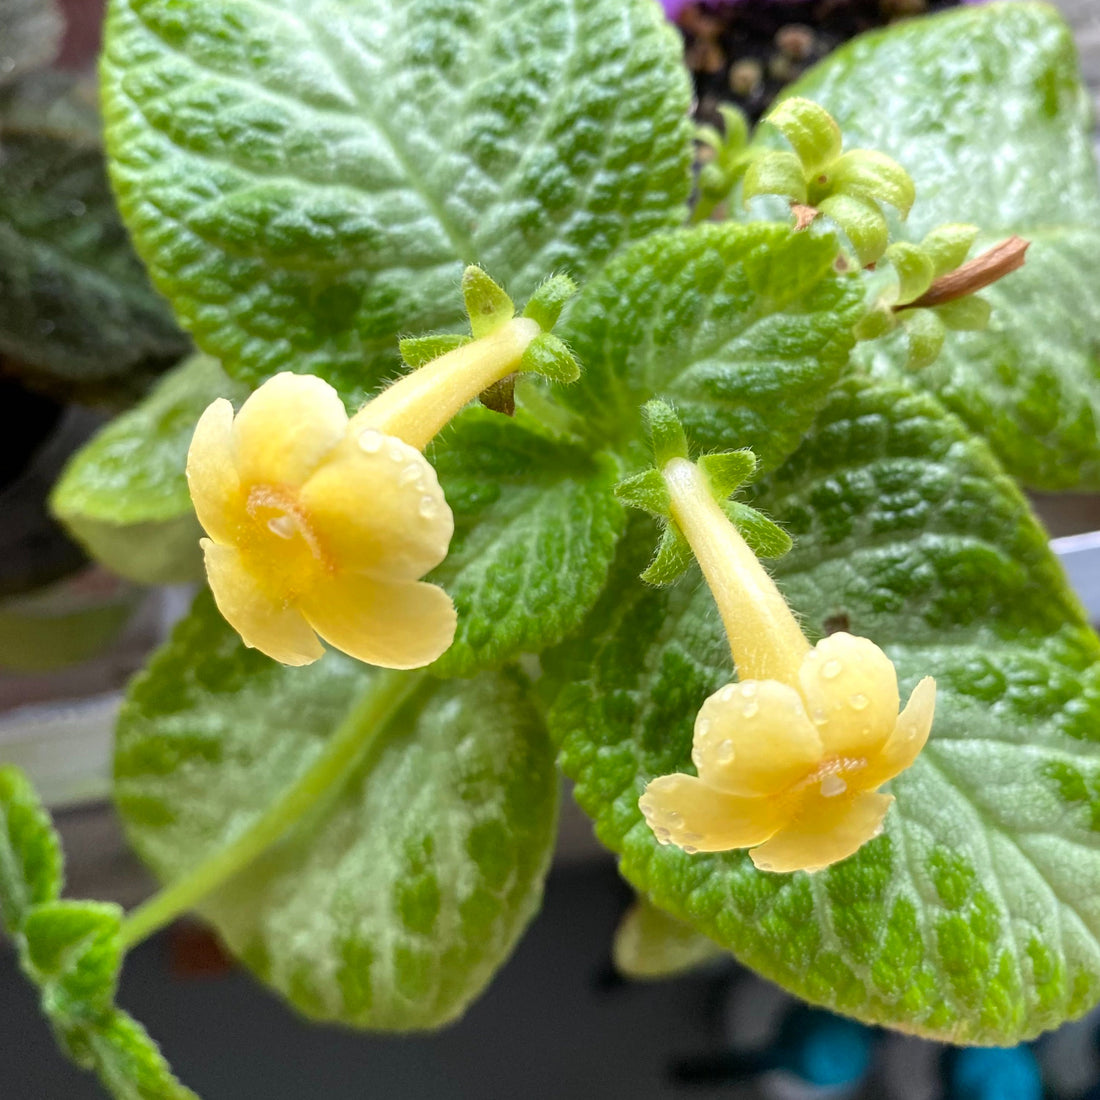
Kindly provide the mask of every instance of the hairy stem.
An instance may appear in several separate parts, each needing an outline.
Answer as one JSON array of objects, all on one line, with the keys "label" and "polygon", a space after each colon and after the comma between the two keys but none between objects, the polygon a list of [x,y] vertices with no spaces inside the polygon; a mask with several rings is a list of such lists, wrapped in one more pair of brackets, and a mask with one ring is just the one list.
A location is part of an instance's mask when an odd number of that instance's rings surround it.
[{"label": "hairy stem", "polygon": [[191,908],[255,860],[282,837],[358,763],[426,674],[385,672],[379,674],[346,715],[316,759],[299,778],[236,839],[226,847],[217,850],[127,915],[121,927],[122,950],[128,950]]}]

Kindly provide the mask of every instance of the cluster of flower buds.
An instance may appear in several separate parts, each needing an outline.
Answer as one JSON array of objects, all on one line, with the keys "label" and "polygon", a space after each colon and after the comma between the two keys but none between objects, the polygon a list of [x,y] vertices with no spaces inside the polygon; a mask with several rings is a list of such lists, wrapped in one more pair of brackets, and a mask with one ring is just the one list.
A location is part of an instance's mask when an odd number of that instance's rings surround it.
[{"label": "cluster of flower buds", "polygon": [[743,504],[732,510],[727,497],[756,467],[750,452],[736,451],[690,461],[685,437],[673,410],[661,401],[647,405],[656,461],[655,468],[626,480],[619,489],[622,500],[658,515],[666,525],[657,557],[647,576],[666,582],[685,560],[675,548],[683,543],[698,562],[723,620],[738,678],[707,698],[696,717],[691,758],[697,773],[654,777],[638,803],[657,840],[692,853],[748,848],[758,869],[778,872],[815,871],[847,857],[880,832],[892,798],[876,790],[912,763],[928,739],[934,713],[936,684],[928,676],[919,682],[901,714],[896,670],[886,654],[870,640],[840,632],[812,644],[748,542],[766,532],[765,542],[778,547],[769,522]]},{"label": "cluster of flower buds", "polygon": [[733,189],[745,173],[751,162],[761,151],[749,145],[749,127],[747,117],[736,107],[723,105],[717,108],[725,126],[722,132],[709,125],[701,125],[696,128],[695,139],[710,151],[710,160],[701,167],[697,179],[697,200],[692,212],[692,222],[700,222],[710,217],[728,198]]},{"label": "cluster of flower buds", "polygon": [[320,378],[286,372],[274,376],[249,396],[235,416],[229,401],[219,398],[204,411],[193,436],[186,465],[189,487],[200,523],[209,537],[202,540],[209,583],[221,613],[247,645],[291,666],[311,663],[324,654],[320,639],[367,663],[396,669],[420,667],[433,661],[451,645],[456,627],[454,603],[441,587],[420,580],[447,556],[454,520],[433,468],[421,451],[468,402],[503,385],[518,372],[533,371],[560,383],[576,380],[580,371],[569,349],[550,332],[574,286],[560,275],[542,284],[519,317],[510,298],[478,267],[468,267],[462,285],[472,334],[430,336],[401,342],[401,353],[412,370],[348,418],[338,393]]}]

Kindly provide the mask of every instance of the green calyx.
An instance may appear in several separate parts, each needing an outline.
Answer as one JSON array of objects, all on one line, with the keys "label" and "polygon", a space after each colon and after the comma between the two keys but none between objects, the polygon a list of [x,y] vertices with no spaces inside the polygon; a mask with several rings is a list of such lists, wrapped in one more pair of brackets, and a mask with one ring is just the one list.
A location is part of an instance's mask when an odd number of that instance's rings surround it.
[{"label": "green calyx", "polygon": [[705,124],[696,129],[696,141],[712,150],[712,158],[702,168],[697,179],[698,197],[691,218],[692,222],[700,222],[708,218],[718,206],[727,200],[733,188],[744,175],[750,163],[759,155],[758,151],[749,147],[749,129],[746,117],[739,109],[724,104],[718,108],[724,124],[723,132]]},{"label": "green calyx", "polygon": [[[624,505],[648,512],[662,524],[662,532],[654,559],[641,575],[642,581],[657,586],[672,584],[691,566],[694,557],[689,545],[672,516],[669,493],[661,471],[672,460],[689,458],[688,443],[678,416],[671,405],[661,400],[651,400],[643,410],[653,447],[655,466],[621,481],[616,487],[615,494]],[[782,556],[792,547],[790,536],[753,507],[729,498],[757,473],[757,458],[749,449],[701,455],[696,464],[703,473],[714,497],[757,556],[772,558]]]},{"label": "green calyx", "polygon": [[[462,290],[466,312],[470,323],[470,335],[449,333],[404,338],[399,341],[399,351],[406,365],[412,370],[471,342],[491,335],[517,315],[513,299],[480,267],[470,264],[463,273]],[[520,371],[540,374],[554,382],[569,383],[580,378],[580,368],[568,346],[550,331],[556,323],[566,302],[576,293],[576,284],[565,275],[557,274],[543,281],[528,300],[522,316],[537,323],[542,331],[529,345],[520,363]]]},{"label": "green calyx", "polygon": [[881,205],[891,205],[906,219],[915,199],[915,186],[908,172],[889,156],[873,150],[858,149],[842,152],[842,134],[832,115],[817,103],[795,96],[778,104],[764,120],[784,134],[793,151],[774,151],[761,154],[747,165],[744,175],[743,198],[746,204],[754,197],[767,194],[781,195],[795,205],[810,207],[811,217],[824,213],[844,231],[861,266],[872,265],[885,253],[889,242],[889,227]]}]

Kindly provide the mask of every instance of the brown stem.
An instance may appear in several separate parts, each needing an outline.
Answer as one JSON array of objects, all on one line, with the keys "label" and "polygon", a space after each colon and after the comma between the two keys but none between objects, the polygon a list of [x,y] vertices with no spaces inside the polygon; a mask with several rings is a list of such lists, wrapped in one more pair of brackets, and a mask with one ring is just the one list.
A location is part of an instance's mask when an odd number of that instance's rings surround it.
[{"label": "brown stem", "polygon": [[935,280],[924,295],[898,309],[932,308],[965,297],[988,286],[1023,266],[1030,242],[1017,236],[1012,236],[949,273]]}]

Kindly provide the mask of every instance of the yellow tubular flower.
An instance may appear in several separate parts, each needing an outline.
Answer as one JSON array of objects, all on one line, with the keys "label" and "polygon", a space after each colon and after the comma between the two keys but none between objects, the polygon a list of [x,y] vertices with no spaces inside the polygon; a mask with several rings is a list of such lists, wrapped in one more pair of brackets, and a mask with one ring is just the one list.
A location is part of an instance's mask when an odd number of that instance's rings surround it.
[{"label": "yellow tubular flower", "polygon": [[694,728],[692,759],[698,775],[675,774],[650,781],[639,804],[658,841],[692,852],[747,848],[757,869],[779,872],[816,871],[849,856],[880,832],[892,798],[876,789],[910,765],[927,741],[934,715],[935,683],[929,676],[919,682],[900,716],[896,671],[887,656],[868,639],[837,632],[811,647],[777,588],[715,498],[703,470],[683,457],[667,461],[660,471],[668,493],[670,516],[698,559],[722,616],[740,679],[710,696],[699,711]]},{"label": "yellow tubular flower", "polygon": [[[338,393],[319,377],[280,373],[256,389],[234,417],[232,405],[222,398],[207,408],[197,425],[188,454],[187,479],[198,518],[209,537],[201,540],[209,582],[220,611],[246,644],[287,665],[307,665],[324,654],[318,637],[364,662],[395,669],[417,668],[436,660],[453,642],[457,614],[444,589],[419,580],[445,559],[455,525],[434,470],[420,451],[455,414],[486,388],[527,365],[529,348],[534,366],[567,381],[577,370],[567,349],[546,331],[572,285],[558,277],[527,308],[540,318],[514,317],[511,301],[478,269],[468,269],[463,282],[476,339],[428,338],[405,345],[407,355],[427,362],[386,389],[349,420]],[[452,347],[440,355],[425,355],[425,347]]]}]

